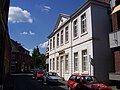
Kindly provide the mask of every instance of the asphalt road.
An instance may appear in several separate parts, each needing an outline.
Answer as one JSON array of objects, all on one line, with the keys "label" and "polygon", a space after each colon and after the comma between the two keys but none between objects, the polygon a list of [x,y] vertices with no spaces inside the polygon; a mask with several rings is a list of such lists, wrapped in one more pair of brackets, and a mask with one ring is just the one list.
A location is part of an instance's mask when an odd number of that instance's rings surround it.
[{"label": "asphalt road", "polygon": [[12,75],[14,79],[14,90],[67,90],[67,86],[62,84],[58,85],[46,85],[46,83],[44,83],[40,80],[34,80],[36,79],[32,78],[32,74],[14,74]]}]

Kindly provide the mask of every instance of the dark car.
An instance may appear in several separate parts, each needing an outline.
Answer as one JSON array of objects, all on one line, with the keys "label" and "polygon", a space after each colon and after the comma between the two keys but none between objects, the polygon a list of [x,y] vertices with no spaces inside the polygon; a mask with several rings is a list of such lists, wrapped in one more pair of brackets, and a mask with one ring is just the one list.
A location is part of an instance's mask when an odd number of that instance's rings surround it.
[{"label": "dark car", "polygon": [[33,75],[35,79],[39,79],[43,81],[44,71],[45,70],[41,69],[38,68],[34,70]]},{"label": "dark car", "polygon": [[74,74],[75,75],[71,75],[67,83],[68,89],[71,90],[112,90],[110,87],[105,85],[106,84],[99,83],[99,82],[96,78],[95,76],[86,75],[82,75]]}]

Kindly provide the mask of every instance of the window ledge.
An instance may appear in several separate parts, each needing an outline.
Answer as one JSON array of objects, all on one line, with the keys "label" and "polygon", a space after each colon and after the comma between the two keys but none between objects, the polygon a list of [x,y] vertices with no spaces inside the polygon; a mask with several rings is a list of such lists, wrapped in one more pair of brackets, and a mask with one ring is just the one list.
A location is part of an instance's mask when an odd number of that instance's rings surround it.
[{"label": "window ledge", "polygon": [[65,71],[65,74],[69,74],[69,72],[67,71]]},{"label": "window ledge", "polygon": [[82,32],[81,37],[89,33],[87,31],[83,33]]},{"label": "window ledge", "polygon": [[77,36],[72,39],[75,40],[79,38],[78,36]]},{"label": "window ledge", "polygon": [[69,41],[66,41],[65,44],[69,43]]},{"label": "window ledge", "polygon": [[62,42],[61,46],[65,45],[63,44]]}]

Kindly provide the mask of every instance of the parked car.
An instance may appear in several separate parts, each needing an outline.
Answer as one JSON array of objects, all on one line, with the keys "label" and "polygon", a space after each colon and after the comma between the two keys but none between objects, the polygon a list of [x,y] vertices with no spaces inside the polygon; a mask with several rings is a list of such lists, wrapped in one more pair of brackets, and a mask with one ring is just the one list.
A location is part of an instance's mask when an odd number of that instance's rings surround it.
[{"label": "parked car", "polygon": [[61,78],[60,75],[59,77],[57,73],[53,72],[46,72],[43,77],[44,77],[44,82],[46,82],[48,84],[56,84],[60,83]]},{"label": "parked car", "polygon": [[33,73],[34,78],[37,79],[41,79],[43,82],[44,70],[42,69],[36,68]]},{"label": "parked car", "polygon": [[74,74],[73,76],[72,74],[67,82],[68,90],[112,90],[110,87],[105,85],[106,84],[99,83],[99,82],[96,78],[95,76],[86,75],[82,75]]}]

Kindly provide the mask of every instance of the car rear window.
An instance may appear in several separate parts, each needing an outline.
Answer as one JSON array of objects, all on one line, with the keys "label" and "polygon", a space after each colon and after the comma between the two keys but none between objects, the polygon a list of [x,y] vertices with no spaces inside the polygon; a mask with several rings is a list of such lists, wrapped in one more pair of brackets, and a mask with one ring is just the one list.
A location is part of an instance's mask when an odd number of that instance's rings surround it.
[{"label": "car rear window", "polygon": [[43,72],[36,72],[39,74],[43,74]]},{"label": "car rear window", "polygon": [[48,73],[48,76],[57,76],[57,73]]}]

